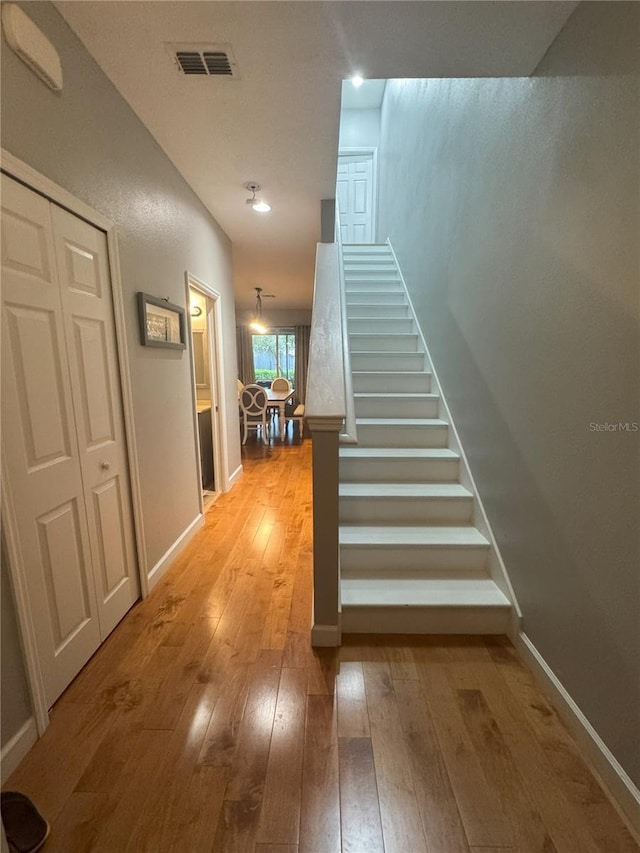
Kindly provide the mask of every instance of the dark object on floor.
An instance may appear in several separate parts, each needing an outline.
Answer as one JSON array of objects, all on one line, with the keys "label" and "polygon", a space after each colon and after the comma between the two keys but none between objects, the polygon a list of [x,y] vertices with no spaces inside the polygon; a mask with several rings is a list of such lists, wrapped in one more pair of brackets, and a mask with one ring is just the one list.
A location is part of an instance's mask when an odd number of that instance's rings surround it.
[{"label": "dark object on floor", "polygon": [[48,822],[44,819],[30,799],[22,793],[10,791],[0,793],[0,808],[6,836],[11,853],[34,853],[42,847],[49,834],[50,828]]}]

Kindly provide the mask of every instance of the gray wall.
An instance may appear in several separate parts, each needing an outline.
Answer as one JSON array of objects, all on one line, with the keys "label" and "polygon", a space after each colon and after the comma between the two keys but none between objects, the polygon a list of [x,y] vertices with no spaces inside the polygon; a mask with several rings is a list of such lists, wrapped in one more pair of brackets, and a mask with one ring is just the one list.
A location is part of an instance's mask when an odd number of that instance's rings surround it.
[{"label": "gray wall", "polygon": [[342,109],[340,116],[339,148],[358,147],[375,147],[379,146],[380,130],[380,109]]},{"label": "gray wall", "polygon": [[0,606],[1,630],[1,701],[0,706],[2,747],[12,738],[31,715],[31,703],[16,619],[13,597],[9,579],[5,548],[3,540],[0,553],[1,597]]},{"label": "gray wall", "polygon": [[232,474],[240,464],[240,446],[237,426],[235,320],[229,240],[190,189],[51,4],[34,2],[20,4],[49,39],[61,55],[65,86],[59,94],[48,90],[2,41],[2,146],[117,223],[141,481],[143,520],[149,568],[157,562],[199,512],[189,360],[186,353],[140,347],[135,292],[143,290],[185,306],[185,270],[222,292],[226,398],[228,418],[228,467]]},{"label": "gray wall", "polygon": [[639,665],[639,432],[593,431],[592,424],[639,422],[639,129],[638,40],[640,7],[631,3],[584,3],[579,6],[532,79],[388,81],[382,109],[380,163],[380,239],[391,237],[524,616],[524,630],[636,784],[640,782],[640,755],[637,741]]}]

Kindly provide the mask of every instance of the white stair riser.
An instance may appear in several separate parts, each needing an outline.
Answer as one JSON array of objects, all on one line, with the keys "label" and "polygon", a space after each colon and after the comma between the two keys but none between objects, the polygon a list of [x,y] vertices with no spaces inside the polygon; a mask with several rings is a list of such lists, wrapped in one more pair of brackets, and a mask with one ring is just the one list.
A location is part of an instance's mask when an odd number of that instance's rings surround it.
[{"label": "white stair riser", "polygon": [[378,268],[397,274],[397,269],[394,261],[391,255],[381,253],[375,254],[363,254],[344,257],[344,268],[345,272],[355,269],[360,269],[365,268],[368,270]]},{"label": "white stair riser", "polygon": [[439,400],[438,396],[406,397],[397,396],[393,395],[388,397],[376,396],[364,397],[356,396],[354,400],[356,417],[365,418],[437,418],[439,411]]},{"label": "white stair riser", "polygon": [[411,319],[412,324],[414,322],[409,316],[409,308],[407,304],[401,305],[381,305],[349,304],[347,307],[347,315],[350,323],[369,319],[382,320]]},{"label": "white stair riser", "polygon": [[447,446],[448,432],[447,426],[437,427],[428,427],[416,425],[363,425],[357,424],[358,445],[362,447],[405,447],[434,448]]},{"label": "white stair riser", "polygon": [[380,256],[371,259],[363,258],[353,258],[345,259],[344,266],[345,274],[347,275],[353,272],[371,272],[373,273],[386,272],[397,276],[395,263],[391,257]]},{"label": "white stair riser", "polygon": [[384,253],[391,254],[390,246],[386,243],[343,243],[343,251],[344,255],[352,255],[360,253]]},{"label": "white stair riser", "polygon": [[[353,386],[354,392],[399,393],[403,392],[410,393],[430,392],[431,386],[431,373],[421,371],[396,373],[390,372],[353,372]],[[351,361],[353,368],[353,357]]]},{"label": "white stair riser", "polygon": [[374,294],[383,291],[391,291],[400,293],[404,296],[404,292],[402,284],[399,280],[388,277],[381,278],[365,277],[355,277],[351,278],[345,278],[345,291],[347,295],[357,292],[360,293],[365,291]]},{"label": "white stair riser", "polygon": [[352,371],[361,372],[375,371],[380,372],[389,371],[395,373],[403,371],[414,371],[419,372],[425,370],[425,353],[369,353],[353,352],[350,359]]},{"label": "white stair riser", "polygon": [[350,291],[346,292],[346,301],[348,308],[353,305],[372,304],[407,305],[404,292],[401,290],[382,289],[377,292],[372,291],[368,288],[360,291]]},{"label": "white stair riser", "polygon": [[488,635],[509,633],[510,607],[490,607],[484,606],[470,607],[422,606],[362,607],[342,605],[341,624],[343,633],[400,633],[423,634],[471,634]]},{"label": "white stair riser", "polygon": [[463,548],[458,546],[443,547],[405,546],[399,544],[394,547],[382,547],[378,545],[368,545],[340,546],[340,563],[343,576],[355,575],[366,573],[372,575],[398,572],[419,573],[431,577],[446,577],[451,574],[467,577],[481,576],[485,574],[489,547],[477,546]]},{"label": "white stair riser", "polygon": [[455,482],[459,474],[459,459],[423,459],[417,458],[399,459],[369,458],[341,458],[339,462],[340,478],[341,482],[372,482],[376,483],[391,482],[409,483],[434,482]]},{"label": "white stair riser", "polygon": [[353,270],[345,269],[344,274],[345,283],[364,281],[368,280],[373,281],[387,280],[396,282],[400,285],[400,279],[394,268],[388,268],[380,267],[376,266],[372,266],[367,269],[363,268]]},{"label": "white stair riser", "polygon": [[404,497],[403,498],[361,497],[339,497],[339,517],[341,523],[370,525],[377,524],[389,525],[402,524],[463,524],[472,520],[473,500],[471,496],[466,498]]},{"label": "white stair riser", "polygon": [[374,255],[369,255],[364,254],[351,257],[345,259],[344,267],[345,271],[364,267],[369,268],[376,266],[391,271],[396,272],[396,268],[391,256],[382,254]]},{"label": "white stair riser", "polygon": [[419,339],[417,334],[392,334],[376,335],[356,334],[349,333],[349,344],[351,352],[418,352]]},{"label": "white stair riser", "polygon": [[413,320],[409,318],[401,318],[381,317],[379,318],[348,318],[348,328],[350,334],[366,334],[370,335],[387,334],[410,335],[415,334],[415,328]]}]

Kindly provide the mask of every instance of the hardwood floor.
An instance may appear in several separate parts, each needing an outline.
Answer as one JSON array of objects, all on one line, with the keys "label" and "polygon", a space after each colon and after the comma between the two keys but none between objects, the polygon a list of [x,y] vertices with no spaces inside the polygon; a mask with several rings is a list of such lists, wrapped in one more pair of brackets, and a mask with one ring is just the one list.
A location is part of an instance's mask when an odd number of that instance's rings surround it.
[{"label": "hardwood floor", "polygon": [[45,852],[182,853],[465,853],[621,853],[640,849],[585,765],[568,734],[505,638],[374,636],[351,635],[340,650],[312,650],[309,645],[311,594],[311,443],[295,441],[265,448],[250,439],[243,452],[244,474],[237,486],[211,507],[202,530],[151,596],[132,610],[63,695],[52,711],[50,727],[4,787],[29,793],[53,827]]}]

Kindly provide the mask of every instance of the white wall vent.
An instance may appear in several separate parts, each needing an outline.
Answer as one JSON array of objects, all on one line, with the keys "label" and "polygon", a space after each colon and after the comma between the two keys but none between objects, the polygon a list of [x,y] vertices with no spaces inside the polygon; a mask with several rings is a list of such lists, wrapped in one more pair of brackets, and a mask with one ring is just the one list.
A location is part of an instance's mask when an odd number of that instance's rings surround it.
[{"label": "white wall vent", "polygon": [[2,7],[2,25],[6,40],[9,46],[29,68],[53,90],[61,90],[63,81],[61,62],[58,54],[53,46],[26,14],[14,3],[4,3]]},{"label": "white wall vent", "polygon": [[236,61],[229,45],[219,44],[196,45],[192,44],[170,44],[166,46],[172,55],[179,72],[187,76],[197,76],[220,77],[230,79],[238,77]]}]

